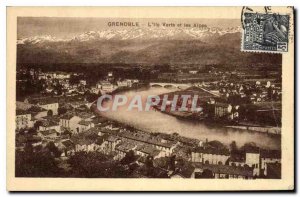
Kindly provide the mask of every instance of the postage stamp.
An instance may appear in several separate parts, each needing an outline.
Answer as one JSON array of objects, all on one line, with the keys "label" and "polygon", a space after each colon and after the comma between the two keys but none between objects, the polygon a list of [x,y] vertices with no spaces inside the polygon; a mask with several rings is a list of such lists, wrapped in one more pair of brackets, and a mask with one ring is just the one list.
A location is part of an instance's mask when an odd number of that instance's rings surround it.
[{"label": "postage stamp", "polygon": [[289,21],[289,15],[272,14],[250,13],[244,13],[243,25],[244,29],[243,31],[242,50],[245,51],[278,52],[288,52],[288,43]]}]

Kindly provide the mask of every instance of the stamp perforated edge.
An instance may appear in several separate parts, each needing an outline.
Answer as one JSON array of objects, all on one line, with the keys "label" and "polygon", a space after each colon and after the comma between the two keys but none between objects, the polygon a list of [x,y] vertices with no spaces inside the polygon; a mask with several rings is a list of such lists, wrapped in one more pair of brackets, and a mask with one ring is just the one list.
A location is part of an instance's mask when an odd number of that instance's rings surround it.
[{"label": "stamp perforated edge", "polygon": [[[292,6],[290,6],[291,12],[283,13],[278,13],[282,15],[287,15],[289,16],[289,20],[288,37],[288,48],[290,44],[293,44],[294,40],[293,41],[294,33],[294,17],[290,17],[294,15],[294,7]],[[242,28],[241,45],[241,52],[250,53],[258,53],[277,54],[283,54],[288,53],[288,49],[287,51],[279,51],[261,50],[247,50],[243,48],[244,44],[244,28]],[[244,7],[243,7],[241,15],[241,24],[242,22],[242,17],[244,13]],[[240,25],[243,27],[243,24]],[[260,14],[264,14],[266,13],[262,13]]]}]

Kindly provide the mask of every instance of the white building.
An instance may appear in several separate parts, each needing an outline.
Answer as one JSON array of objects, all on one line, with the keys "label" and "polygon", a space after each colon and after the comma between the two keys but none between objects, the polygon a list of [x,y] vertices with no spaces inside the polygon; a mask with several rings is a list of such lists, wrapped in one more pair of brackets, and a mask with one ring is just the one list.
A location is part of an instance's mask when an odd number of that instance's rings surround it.
[{"label": "white building", "polygon": [[199,147],[192,151],[192,162],[196,162],[208,164],[220,164],[225,165],[230,156],[229,150],[226,149],[222,150],[217,150],[215,149]]},{"label": "white building", "polygon": [[113,84],[108,81],[100,81],[102,82],[98,82],[96,85],[96,88],[99,89],[104,93],[111,93],[115,88]]},{"label": "white building", "polygon": [[86,86],[87,83],[86,80],[80,80],[79,83],[84,86]]},{"label": "white building", "polygon": [[215,117],[217,118],[221,118],[226,116],[230,114],[232,109],[232,106],[230,104],[222,103],[217,103],[219,102],[215,103],[215,108],[214,113],[215,111]]},{"label": "white building", "polygon": [[40,127],[39,125],[38,131],[41,131],[52,130],[52,129],[59,133],[61,132],[61,129],[59,123],[57,123],[53,121],[48,120],[44,120],[43,122],[42,120]]},{"label": "white building", "polygon": [[191,74],[197,74],[199,72],[195,70],[192,70],[188,72]]},{"label": "white building", "polygon": [[30,113],[23,110],[16,110],[16,129],[18,130],[22,128],[28,128],[33,127],[33,123],[35,122],[31,121],[31,115]]}]

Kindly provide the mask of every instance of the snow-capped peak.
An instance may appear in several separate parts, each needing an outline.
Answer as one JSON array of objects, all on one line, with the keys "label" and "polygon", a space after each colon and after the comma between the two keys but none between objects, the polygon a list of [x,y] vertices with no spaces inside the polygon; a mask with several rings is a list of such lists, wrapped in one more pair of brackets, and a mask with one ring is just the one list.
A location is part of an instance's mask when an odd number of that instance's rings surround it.
[{"label": "snow-capped peak", "polygon": [[67,41],[69,40],[59,39],[50,35],[38,35],[40,36],[28,37],[30,38],[19,39],[17,40],[17,44],[34,44],[46,42],[54,42]]},{"label": "snow-capped peak", "polygon": [[139,39],[143,40],[156,39],[174,39],[183,40],[190,39],[203,40],[208,39],[212,37],[219,36],[226,34],[231,33],[241,32],[241,27],[228,28],[224,29],[220,28],[207,28],[203,29],[195,28],[186,29],[172,28],[147,28],[137,27],[139,28],[125,29],[111,29],[99,31],[91,31],[85,32],[74,37],[69,39],[60,39],[53,37],[50,35],[40,36],[36,36],[28,38],[18,40],[16,44],[34,44],[46,42],[60,42],[75,41],[82,42],[86,41],[105,40],[130,40]]}]

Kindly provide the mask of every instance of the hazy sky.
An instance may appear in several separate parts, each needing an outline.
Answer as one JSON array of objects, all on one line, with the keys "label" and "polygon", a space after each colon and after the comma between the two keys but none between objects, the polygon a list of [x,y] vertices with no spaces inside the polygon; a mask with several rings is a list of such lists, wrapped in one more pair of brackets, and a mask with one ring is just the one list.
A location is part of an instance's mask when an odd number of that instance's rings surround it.
[{"label": "hazy sky", "polygon": [[84,32],[91,31],[97,31],[105,29],[114,28],[119,28],[117,27],[108,27],[108,22],[129,21],[134,22],[138,22],[142,26],[147,26],[147,22],[160,22],[158,23],[166,22],[183,23],[187,23],[194,24],[194,23],[207,25],[209,27],[235,27],[240,25],[240,20],[234,19],[179,19],[132,19],[104,18],[81,18],[51,17],[18,17],[17,25],[18,34],[18,38],[22,38],[34,36],[39,35],[49,35],[54,36],[58,38],[69,38]]}]

